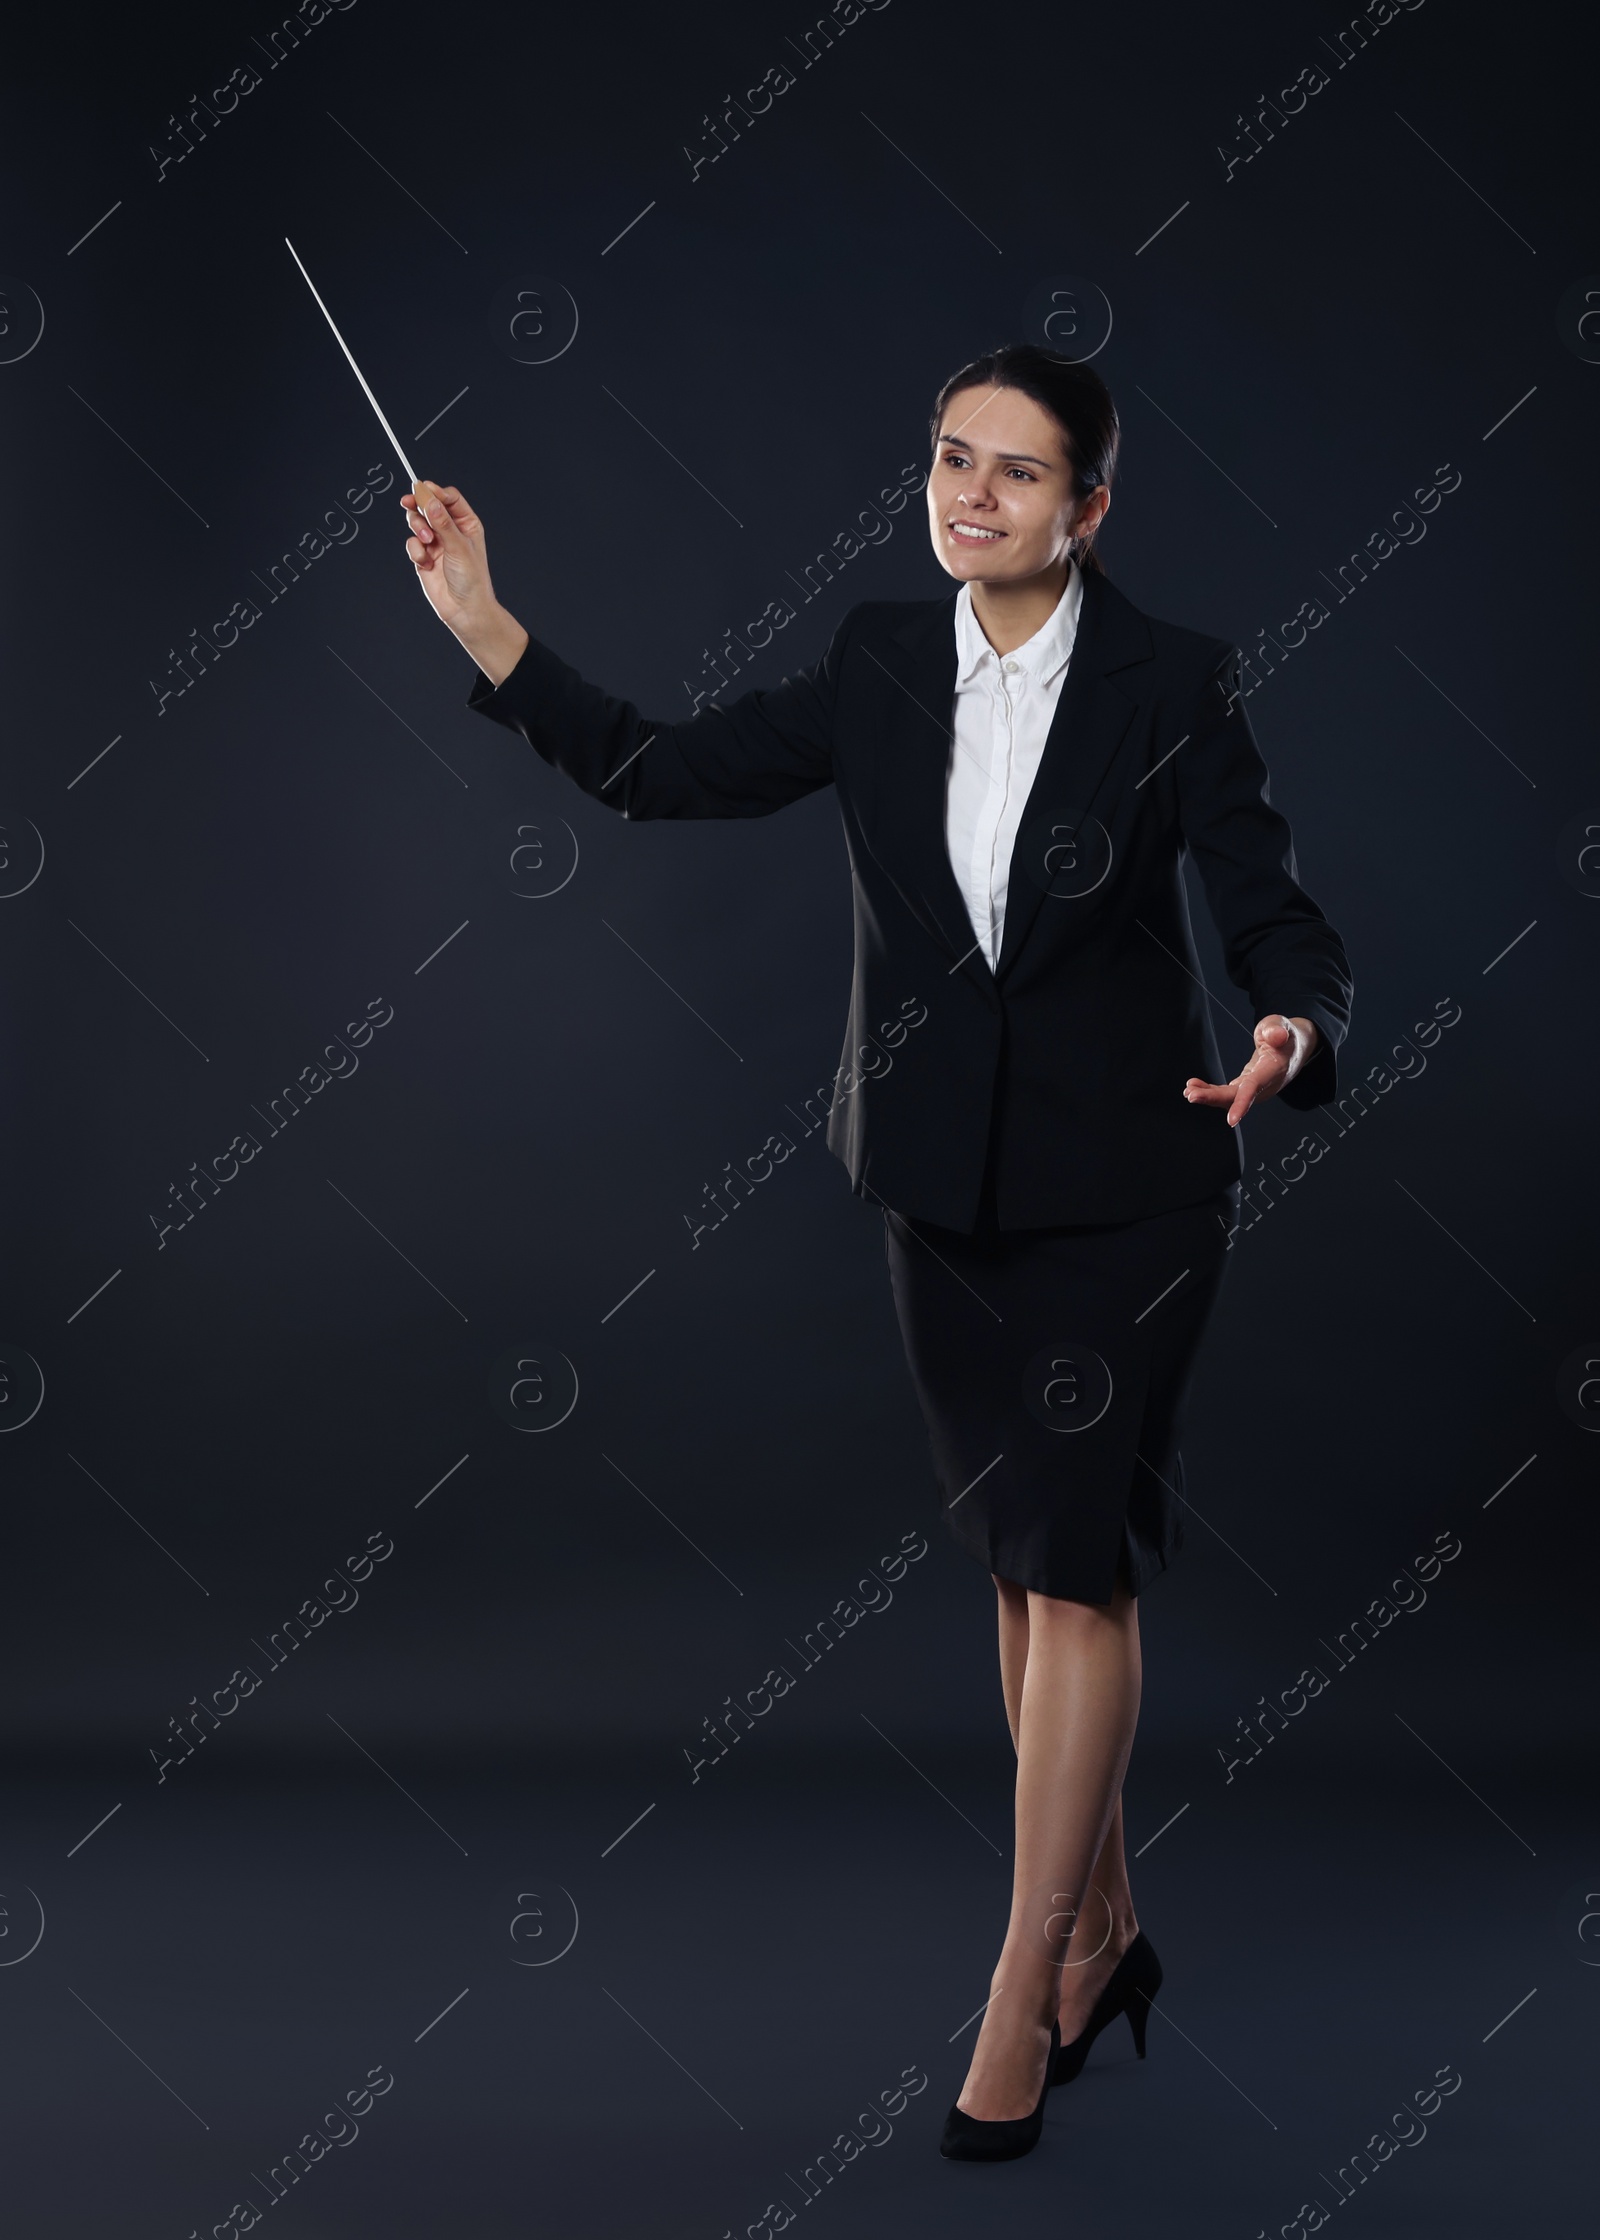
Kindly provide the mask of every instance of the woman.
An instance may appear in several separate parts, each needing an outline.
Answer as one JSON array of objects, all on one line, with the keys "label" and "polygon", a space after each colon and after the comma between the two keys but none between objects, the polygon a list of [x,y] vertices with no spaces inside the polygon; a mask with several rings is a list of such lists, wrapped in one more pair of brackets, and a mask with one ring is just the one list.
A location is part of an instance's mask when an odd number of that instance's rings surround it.
[{"label": "woman", "polygon": [[[625,816],[758,816],[831,782],[839,792],[857,903],[851,1014],[827,1134],[858,1192],[882,1205],[896,1307],[952,1533],[995,1577],[1003,1693],[1018,1762],[1012,1911],[967,2077],[940,2142],[950,2158],[1006,2159],[1037,2143],[1048,2086],[1076,2075],[1097,2032],[1126,2012],[1140,2053],[1161,1966],[1137,1925],[1124,1859],[1120,1794],[1140,1701],[1137,1595],[1181,1545],[1176,1438],[1182,1399],[1236,1224],[1243,1114],[1271,1095],[1303,1108],[1331,1100],[1353,985],[1341,941],[1297,881],[1289,826],[1267,800],[1266,771],[1243,712],[1237,650],[1145,616],[1109,584],[1094,551],[1117,459],[1118,416],[1098,375],[1031,346],[989,352],[951,377],[935,402],[927,496],[932,549],[959,591],[938,601],[856,606],[814,668],[673,723],[654,723],[584,680],[498,606],[480,523],[454,488],[407,496],[408,553],[430,602],[479,666],[468,704],[519,730],[548,762]],[[1249,1062],[1224,1079],[1197,969],[1180,869],[1185,848],[1198,865],[1232,979],[1256,1020]]]}]

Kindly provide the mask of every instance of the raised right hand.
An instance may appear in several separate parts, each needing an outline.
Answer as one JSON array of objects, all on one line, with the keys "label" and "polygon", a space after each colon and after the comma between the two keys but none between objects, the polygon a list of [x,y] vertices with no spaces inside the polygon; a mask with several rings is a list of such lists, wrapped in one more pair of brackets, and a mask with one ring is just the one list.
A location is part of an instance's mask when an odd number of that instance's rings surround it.
[{"label": "raised right hand", "polygon": [[431,606],[496,685],[503,682],[527,645],[527,633],[497,602],[489,573],[483,526],[457,488],[421,482],[418,495],[404,493],[400,499],[411,526],[405,549]]}]

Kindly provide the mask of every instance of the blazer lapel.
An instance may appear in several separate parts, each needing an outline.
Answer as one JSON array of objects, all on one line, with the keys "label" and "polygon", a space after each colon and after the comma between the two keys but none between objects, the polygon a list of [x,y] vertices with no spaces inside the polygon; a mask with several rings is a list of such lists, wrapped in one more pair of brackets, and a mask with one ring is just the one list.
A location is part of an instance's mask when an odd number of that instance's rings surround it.
[{"label": "blazer lapel", "polygon": [[890,633],[876,649],[865,649],[890,685],[890,719],[880,735],[874,760],[873,815],[865,836],[911,908],[947,950],[953,963],[987,983],[993,978],[975,936],[949,858],[945,829],[945,806],[957,662],[953,594]]},{"label": "blazer lapel", "polygon": [[1019,827],[1010,863],[1001,947],[994,977],[1003,978],[1013,966],[1046,897],[1059,898],[1091,893],[1109,871],[1109,842],[1088,813],[1138,709],[1136,682],[1125,676],[1115,682],[1112,674],[1153,658],[1154,648],[1147,621],[1097,570],[1085,571],[1078,629],[1041,760]]},{"label": "blazer lapel", "polygon": [[[1035,920],[1046,890],[1062,891],[1061,865],[1137,709],[1137,697],[1112,680],[1112,673],[1154,657],[1147,620],[1101,574],[1086,572],[1077,636],[1013,853],[1000,957],[993,975],[978,944],[949,857],[944,824],[957,660],[953,595],[932,605],[864,651],[886,680],[889,716],[878,738],[865,838],[910,906],[962,970],[990,986],[1007,972]],[[1085,859],[1092,835],[1083,835],[1078,854]]]}]

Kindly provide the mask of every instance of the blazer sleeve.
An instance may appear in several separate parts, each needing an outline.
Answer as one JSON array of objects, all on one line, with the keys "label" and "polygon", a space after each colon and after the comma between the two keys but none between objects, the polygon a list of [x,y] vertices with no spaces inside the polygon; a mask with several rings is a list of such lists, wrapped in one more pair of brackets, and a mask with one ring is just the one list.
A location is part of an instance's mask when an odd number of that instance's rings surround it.
[{"label": "blazer sleeve", "polygon": [[679,724],[647,718],[633,704],[589,682],[548,647],[531,638],[518,664],[497,689],[478,671],[466,704],[521,734],[543,759],[608,808],[630,819],[748,817],[769,814],[832,782],[835,714],[844,649],[855,613],[844,617],[822,659],[767,689],[748,691],[724,706],[713,701]]},{"label": "blazer sleeve", "polygon": [[1191,723],[1191,737],[1174,758],[1182,833],[1201,875],[1209,907],[1221,937],[1228,976],[1250,998],[1254,1023],[1272,1011],[1310,1018],[1320,1031],[1317,1050],[1279,1097],[1290,1108],[1307,1109],[1332,1101],[1337,1093],[1337,1051],[1348,1029],[1354,984],[1343,943],[1318,906],[1299,884],[1290,825],[1270,801],[1270,778],[1242,703],[1240,649],[1220,646]]}]

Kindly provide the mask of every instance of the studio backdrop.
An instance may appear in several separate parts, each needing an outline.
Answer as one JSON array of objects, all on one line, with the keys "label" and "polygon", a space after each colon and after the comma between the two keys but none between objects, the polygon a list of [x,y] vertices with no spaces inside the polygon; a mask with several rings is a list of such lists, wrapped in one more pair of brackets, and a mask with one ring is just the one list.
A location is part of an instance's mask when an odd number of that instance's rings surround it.
[{"label": "studio backdrop", "polygon": [[[0,1367],[7,1659],[0,1991],[18,2232],[395,2234],[891,2232],[1315,2230],[1346,2198],[1371,2231],[1570,2229],[1580,2200],[1575,2093],[1595,2024],[1592,1627],[1600,1333],[1592,1274],[1600,803],[1592,725],[1600,295],[1588,42],[1571,9],[1490,21],[1434,0],[1300,8],[961,11],[901,0],[574,11],[309,0],[287,15],[229,6],[31,20],[11,32],[0,307],[7,683],[0,875],[7,1036]],[[927,529],[928,409],[951,370],[1012,340],[1093,363],[1119,404],[1123,454],[1100,555],[1137,607],[1240,648],[1248,711],[1306,883],[1346,941],[1356,990],[1335,1102],[1249,1113],[1239,1229],[1182,1430],[1184,1549],[1142,1597],[1145,1704],[1125,1802],[1136,1893],[1170,1979],[1147,2070],[1089,2071],[1044,2153],[1009,2174],[951,2171],[933,2152],[1005,1913],[1013,1761],[994,1666],[994,1588],[948,1532],[888,1287],[883,1212],[830,1155],[854,940],[850,869],[833,793],[733,822],[627,821],[466,706],[474,667],[429,610],[403,549],[406,468],[461,489],[483,520],[499,598],[580,673],[667,724],[813,665],[854,606],[946,595]],[[1200,974],[1225,1067],[1244,1063],[1253,1029],[1189,867]],[[867,1064],[907,1063],[938,986],[905,985]],[[306,281],[310,277],[389,421],[383,429]]]}]

